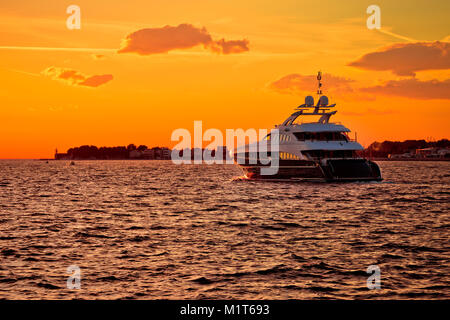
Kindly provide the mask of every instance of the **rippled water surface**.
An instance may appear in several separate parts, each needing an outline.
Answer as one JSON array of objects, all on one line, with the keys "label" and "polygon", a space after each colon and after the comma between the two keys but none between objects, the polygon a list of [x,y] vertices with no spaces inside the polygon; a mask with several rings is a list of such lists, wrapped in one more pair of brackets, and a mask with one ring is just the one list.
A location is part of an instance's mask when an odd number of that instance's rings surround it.
[{"label": "rippled water surface", "polygon": [[[246,299],[391,298],[450,299],[449,236],[450,162],[379,162],[385,181],[370,183],[284,183],[240,181],[233,178],[241,175],[241,170],[233,165],[189,165],[177,166],[167,161],[79,161],[72,167],[65,161],[37,161],[1,160],[0,165],[0,298],[41,299],[81,299]],[[67,268],[72,264],[81,268],[81,290],[70,290],[66,288]],[[378,265],[381,271],[381,290],[369,290],[366,285],[368,265]]]}]

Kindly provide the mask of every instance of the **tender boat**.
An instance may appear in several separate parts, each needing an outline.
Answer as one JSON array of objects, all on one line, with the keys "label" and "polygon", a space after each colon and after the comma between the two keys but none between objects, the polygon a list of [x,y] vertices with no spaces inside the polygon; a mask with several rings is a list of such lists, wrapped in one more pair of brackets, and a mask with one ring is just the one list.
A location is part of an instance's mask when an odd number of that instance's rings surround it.
[{"label": "tender boat", "polygon": [[[364,150],[363,146],[355,140],[350,139],[348,134],[350,130],[340,123],[329,122],[331,117],[336,114],[336,104],[329,104],[326,96],[322,95],[321,72],[318,76],[318,101],[315,106],[313,96],[306,96],[304,104],[300,105],[282,124],[278,125],[262,141],[237,148],[234,154],[234,159],[243,170],[247,179],[266,180],[292,180],[349,181],[381,181],[382,179],[379,167],[376,163],[358,155],[358,151]],[[267,144],[267,152],[262,153],[254,145],[261,145],[263,141]],[[271,174],[267,174],[262,170],[271,166],[276,166],[278,170]],[[317,117],[318,121],[297,123],[296,120],[307,118]],[[275,142],[269,143],[271,139],[276,139],[278,152],[271,152]],[[277,161],[273,160],[274,155],[278,157]]]}]

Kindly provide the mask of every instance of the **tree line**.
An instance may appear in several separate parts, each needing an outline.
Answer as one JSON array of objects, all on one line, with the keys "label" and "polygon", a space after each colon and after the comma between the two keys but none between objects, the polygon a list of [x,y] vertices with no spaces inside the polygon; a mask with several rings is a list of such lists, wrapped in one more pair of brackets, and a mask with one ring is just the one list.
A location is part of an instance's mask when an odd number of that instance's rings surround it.
[{"label": "tree line", "polygon": [[363,151],[367,154],[369,154],[374,157],[388,157],[389,154],[402,154],[415,151],[417,149],[432,148],[450,148],[450,141],[447,139],[442,139],[438,141],[428,141],[422,140],[406,140],[402,142],[396,141],[373,142],[370,146]]},{"label": "tree line", "polygon": [[[67,156],[72,159],[130,159],[130,152],[134,150],[143,151],[147,150],[149,148],[145,145],[140,145],[137,147],[133,144],[129,144],[128,146],[100,147],[95,146],[91,145],[85,145],[78,147],[71,148],[67,150]],[[160,150],[163,148],[157,147],[152,148],[156,150]]]}]

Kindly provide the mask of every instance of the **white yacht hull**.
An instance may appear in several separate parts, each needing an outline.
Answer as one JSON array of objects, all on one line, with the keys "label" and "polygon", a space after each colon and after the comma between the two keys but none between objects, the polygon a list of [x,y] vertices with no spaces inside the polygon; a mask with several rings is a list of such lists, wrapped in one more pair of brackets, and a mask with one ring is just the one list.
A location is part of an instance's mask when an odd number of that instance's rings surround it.
[{"label": "white yacht hull", "polygon": [[326,181],[330,182],[341,181],[382,181],[381,174],[378,164],[366,159],[324,159],[321,161],[295,160],[280,160],[280,164],[277,173],[273,175],[265,175],[261,174],[261,170],[265,165],[253,164],[239,164],[247,178],[253,180],[267,180],[300,181]]}]

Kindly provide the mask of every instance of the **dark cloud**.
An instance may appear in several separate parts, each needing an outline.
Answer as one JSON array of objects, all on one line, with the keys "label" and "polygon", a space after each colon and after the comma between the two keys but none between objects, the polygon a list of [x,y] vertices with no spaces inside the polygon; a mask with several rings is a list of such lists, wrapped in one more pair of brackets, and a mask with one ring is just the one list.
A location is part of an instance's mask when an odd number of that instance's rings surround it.
[{"label": "dark cloud", "polygon": [[114,78],[113,77],[111,74],[105,74],[103,75],[97,75],[91,76],[87,78],[83,81],[78,83],[79,85],[93,87],[97,87],[110,81]]},{"label": "dark cloud", "polygon": [[167,53],[172,50],[179,49],[188,49],[200,45],[214,52],[226,54],[237,53],[248,51],[248,40],[233,40],[227,41],[223,39],[218,41],[214,41],[211,36],[205,28],[198,28],[190,24],[181,24],[177,26],[167,26],[160,28],[147,28],[136,31],[128,35],[124,40],[121,47],[118,51],[120,53],[136,53],[142,55],[147,55],[161,53]]},{"label": "dark cloud", "polygon": [[421,81],[414,78],[413,79],[395,80],[389,81],[381,85],[359,89],[363,92],[374,94],[378,94],[398,96],[416,99],[450,99],[450,79],[442,81],[437,80]]},{"label": "dark cloud", "polygon": [[213,51],[225,54],[239,53],[247,51],[249,51],[249,41],[245,39],[243,40],[233,40],[227,41],[223,39],[217,41],[215,41],[213,46],[212,44],[212,49]]},{"label": "dark cloud", "polygon": [[78,71],[71,69],[51,66],[40,73],[51,78],[55,80],[60,80],[65,82],[71,85],[85,86],[92,87],[97,87],[110,81],[113,79],[113,75],[109,74],[88,76]]},{"label": "dark cloud", "polygon": [[[328,74],[324,74],[323,79],[325,86],[324,93],[339,96],[340,99],[348,99],[360,101],[374,100],[376,96],[381,95],[404,97],[415,99],[450,99],[450,79],[442,81],[436,80],[422,81],[415,78],[411,78],[400,80],[391,80],[376,86],[363,88],[357,87],[357,83],[354,80]],[[270,84],[269,88],[278,92],[286,94],[309,95],[313,94],[317,89],[317,81],[315,75],[311,75],[289,74]]]},{"label": "dark cloud", "polygon": [[[317,80],[316,75],[310,75],[290,74],[279,79],[273,82],[268,87],[278,92],[282,93],[301,94],[299,95],[305,94],[309,95],[313,93],[317,90]],[[341,93],[353,91],[350,85],[354,80],[349,79],[329,74],[324,74],[323,79],[325,80],[326,88],[325,92],[341,92]]]},{"label": "dark cloud", "polygon": [[443,42],[438,41],[434,42],[428,42],[406,43],[395,44],[381,49],[378,51],[366,54],[357,60],[350,63],[348,65],[362,69],[369,70],[389,70],[398,75],[403,76],[415,76],[415,71],[427,70],[446,69],[450,69],[450,42]]}]

